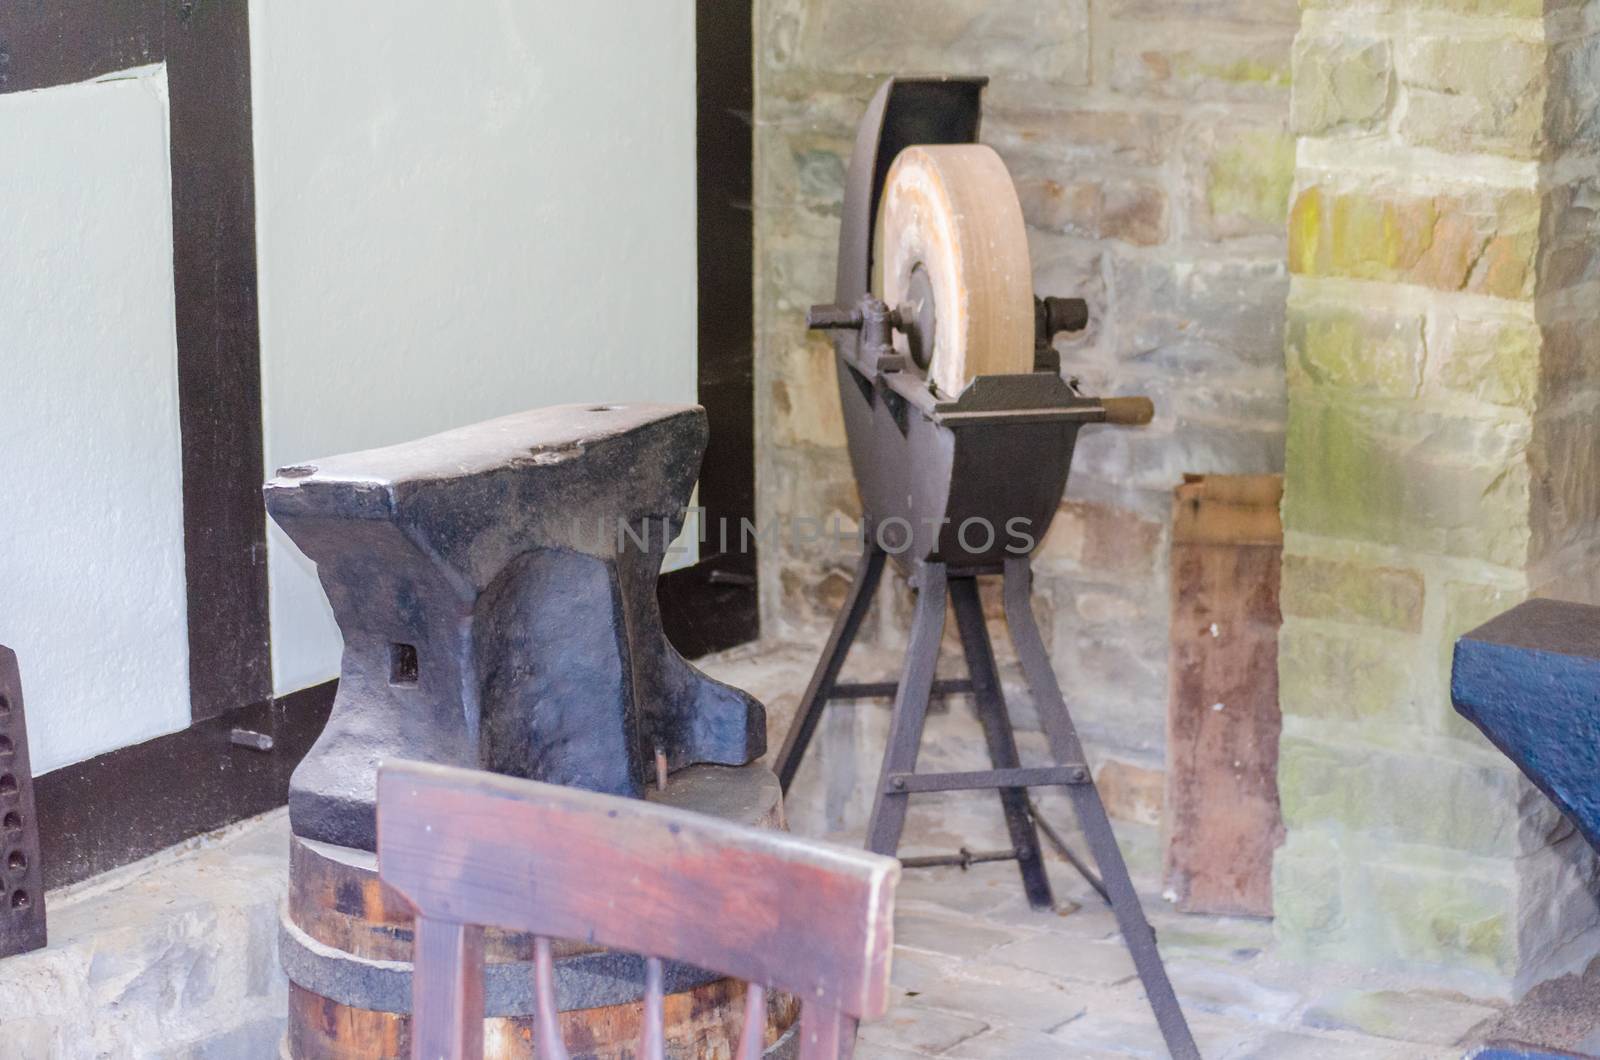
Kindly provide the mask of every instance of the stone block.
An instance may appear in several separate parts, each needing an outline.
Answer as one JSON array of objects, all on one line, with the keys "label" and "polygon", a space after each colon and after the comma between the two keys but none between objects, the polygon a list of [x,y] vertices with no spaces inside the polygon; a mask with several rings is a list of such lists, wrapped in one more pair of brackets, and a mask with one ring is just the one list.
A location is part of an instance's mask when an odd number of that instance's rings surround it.
[{"label": "stone block", "polygon": [[1144,767],[1117,759],[1110,759],[1101,764],[1095,776],[1096,785],[1109,815],[1114,818],[1154,826],[1161,824],[1166,776],[1163,770]]},{"label": "stone block", "polygon": [[1041,107],[1037,91],[1031,88],[1015,100],[1008,101],[1004,84],[987,92],[981,137],[1008,159],[1026,153],[1041,154],[1060,163],[1158,166],[1167,158],[1182,121],[1178,116],[1139,110],[1107,109],[1082,109],[1080,100],[1065,101],[1061,107]]},{"label": "stone block", "polygon": [[1379,726],[1386,730],[1405,725],[1425,728],[1431,711],[1421,699],[1414,676],[1419,640],[1383,632],[1353,630],[1337,633],[1296,620],[1287,621],[1280,636],[1279,683],[1283,714]]},{"label": "stone block", "polygon": [[838,392],[836,360],[830,340],[818,333],[809,331],[801,343],[781,347],[771,383],[771,437],[777,445],[837,448],[845,446],[846,439]]},{"label": "stone block", "polygon": [[853,140],[853,131],[848,124],[835,125],[811,119],[803,122],[770,121],[757,126],[758,147],[755,153],[758,168],[755,179],[762,192],[762,202],[769,208],[806,208],[819,214],[836,216],[842,199],[845,168]]},{"label": "stone block", "polygon": [[1481,402],[1532,411],[1540,381],[1543,341],[1538,325],[1527,315],[1471,315],[1441,311],[1430,316],[1425,337],[1427,360],[1427,389],[1444,394],[1462,395]]},{"label": "stone block", "polygon": [[1284,557],[1281,600],[1284,615],[1374,626],[1415,634],[1421,629],[1425,593],[1423,577],[1417,571],[1356,561],[1290,554]]},{"label": "stone block", "polygon": [[1042,166],[1033,161],[1013,165],[1013,174],[1025,219],[1033,227],[1089,239],[1112,239],[1139,246],[1153,246],[1166,241],[1169,226],[1167,196],[1159,182],[1148,179],[1112,177],[1075,178],[1070,166],[1052,165]]},{"label": "stone block", "polygon": [[1399,9],[1436,11],[1478,16],[1500,16],[1514,18],[1537,18],[1550,11],[1569,6],[1579,0],[1299,0],[1305,10],[1345,10],[1386,11]]},{"label": "stone block", "polygon": [[788,17],[795,28],[786,35],[797,43],[784,49],[792,61],[812,68],[862,74],[892,74],[914,69],[948,74],[986,74],[1021,80],[1076,84],[1087,83],[1089,62],[1087,0],[1065,0],[1042,7],[1028,0],[865,0],[790,0],[776,18]]},{"label": "stone block", "polygon": [[1474,1026],[1499,1016],[1499,1009],[1455,997],[1422,995],[1412,992],[1345,989],[1320,1000],[1308,1009],[1302,1020],[1308,1027],[1328,1030],[1352,1030],[1366,1035],[1441,1046],[1456,1045]]},{"label": "stone block", "polygon": [[1295,829],[1289,832],[1274,856],[1273,880],[1274,930],[1278,940],[1299,955],[1336,948],[1347,927],[1341,882],[1342,855],[1336,839],[1324,831]]},{"label": "stone block", "polygon": [[1069,500],[1062,503],[1048,533],[1035,557],[1035,568],[1043,572],[1070,573],[1098,580],[1123,581],[1148,577],[1155,569],[1164,532],[1164,525],[1127,510],[1097,503]]},{"label": "stone block", "polygon": [[1600,525],[1600,448],[1596,444],[1594,411],[1591,406],[1582,406],[1559,413],[1536,416],[1530,458],[1532,477],[1532,552],[1535,560],[1553,556],[1570,547],[1594,540],[1596,527]]},{"label": "stone block", "polygon": [[1600,130],[1600,53],[1600,37],[1592,35],[1554,45],[1549,59],[1550,83],[1546,91],[1545,134],[1550,148],[1559,150],[1578,144],[1592,143]]},{"label": "stone block", "polygon": [[[1522,600],[1526,593],[1517,588],[1452,580],[1446,582],[1443,588],[1444,613],[1443,636],[1436,648],[1435,661],[1440,689],[1450,689],[1454,644],[1459,637],[1504,612]],[[1489,747],[1487,740],[1472,723],[1463,718],[1453,709],[1446,696],[1439,706],[1442,728],[1448,734],[1482,747]]]},{"label": "stone block", "polygon": [[1190,17],[1213,21],[1232,21],[1254,26],[1266,24],[1298,27],[1300,23],[1299,4],[1294,0],[1111,0],[1108,13],[1117,18],[1157,19],[1180,17]]},{"label": "stone block", "polygon": [[1600,279],[1600,179],[1583,177],[1547,190],[1543,199],[1538,258],[1538,294],[1546,295]]},{"label": "stone block", "polygon": [[[988,1025],[979,1019],[951,1014],[917,1005],[913,1003],[898,1002],[883,1019],[861,1024],[858,1049],[858,1055],[881,1055],[884,1050],[904,1050],[909,1057],[940,1053],[984,1031]],[[895,958],[896,969],[900,960],[898,952]]]},{"label": "stone block", "polygon": [[1368,942],[1377,952],[1397,954],[1412,962],[1452,966],[1456,974],[1476,972],[1495,979],[1511,975],[1516,965],[1515,913],[1516,898],[1512,881],[1457,872],[1409,867],[1396,862],[1370,859],[1361,866],[1362,887],[1370,903],[1366,911]]},{"label": "stone block", "polygon": [[1530,477],[1526,454],[1532,430],[1526,422],[1510,417],[1467,417],[1437,413],[1421,408],[1306,397],[1291,405],[1287,442],[1284,518],[1286,530],[1365,540],[1516,566],[1528,559]]},{"label": "stone block", "polygon": [[[930,985],[919,993],[917,1003],[982,1020],[991,1025],[1000,1024],[1037,1031],[1047,1031],[1083,1012],[1082,987],[1061,982],[1028,970],[975,960],[970,957],[960,964],[960,971]],[[1059,941],[1042,936],[1058,952],[1079,953],[1094,943],[1064,948]],[[1117,952],[1127,952],[1117,945]]]},{"label": "stone block", "polygon": [[1285,102],[1290,84],[1290,32],[1286,29],[1281,39],[1266,39],[1256,36],[1233,36],[1221,31],[1153,34],[1148,22],[1118,23],[1110,61],[1110,82],[1115,91],[1130,96],[1191,101]]},{"label": "stone block", "polygon": [[1402,399],[1414,399],[1421,390],[1422,376],[1428,357],[1424,318],[1420,313],[1387,309],[1374,305],[1328,304],[1295,300],[1290,303],[1287,316],[1286,355],[1287,378],[1291,388],[1326,387],[1379,394]]},{"label": "stone block", "polygon": [[1543,42],[1518,39],[1510,36],[1418,36],[1407,36],[1399,46],[1395,65],[1408,99],[1399,120],[1399,132],[1409,142],[1446,151],[1495,153],[1520,158],[1536,158],[1543,144],[1547,46]]},{"label": "stone block", "polygon": [[1542,322],[1539,367],[1539,386],[1548,392],[1570,394],[1595,385],[1600,379],[1600,328],[1587,312]]},{"label": "stone block", "polygon": [[[1107,311],[1117,319],[1116,354],[1120,360],[1138,362],[1155,371],[1180,378],[1267,369],[1277,372],[1283,363],[1285,306],[1289,283],[1281,260],[1231,260],[1208,256],[1201,260],[1148,261],[1114,257],[1112,271],[1113,301]],[[1189,471],[1238,469],[1187,467]]]},{"label": "stone block", "polygon": [[1432,755],[1350,746],[1286,735],[1280,742],[1279,788],[1284,818],[1291,835],[1297,828],[1342,829],[1380,842],[1414,844],[1494,856],[1512,856],[1536,847],[1542,840],[1537,826],[1523,828],[1537,819],[1539,810],[1524,794],[1520,777],[1510,765],[1476,765]]},{"label": "stone block", "polygon": [[1503,189],[1468,195],[1422,196],[1380,189],[1338,189],[1314,184],[1300,192],[1290,211],[1290,271],[1308,276],[1335,276],[1419,285],[1442,290],[1458,290],[1504,298],[1527,299],[1533,295],[1540,206],[1537,196],[1527,189]]},{"label": "stone block", "polygon": [[1281,126],[1229,121],[1208,126],[1192,140],[1187,151],[1190,177],[1191,226],[1196,235],[1217,239],[1256,235],[1282,236],[1295,168],[1295,139]]},{"label": "stone block", "polygon": [[1303,33],[1296,41],[1293,54],[1294,91],[1291,106],[1291,124],[1295,132],[1311,136],[1340,132],[1364,132],[1380,130],[1387,117],[1394,98],[1394,80],[1390,47],[1387,39],[1353,36],[1317,36]]}]

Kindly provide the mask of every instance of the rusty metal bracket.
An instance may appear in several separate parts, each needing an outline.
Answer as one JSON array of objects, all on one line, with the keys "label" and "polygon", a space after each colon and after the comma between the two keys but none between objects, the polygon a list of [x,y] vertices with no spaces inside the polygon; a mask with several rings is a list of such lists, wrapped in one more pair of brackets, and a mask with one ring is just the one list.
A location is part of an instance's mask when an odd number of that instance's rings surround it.
[{"label": "rusty metal bracket", "polygon": [[47,941],[45,899],[40,863],[40,847],[19,667],[15,651],[0,645],[0,958],[43,948]]}]

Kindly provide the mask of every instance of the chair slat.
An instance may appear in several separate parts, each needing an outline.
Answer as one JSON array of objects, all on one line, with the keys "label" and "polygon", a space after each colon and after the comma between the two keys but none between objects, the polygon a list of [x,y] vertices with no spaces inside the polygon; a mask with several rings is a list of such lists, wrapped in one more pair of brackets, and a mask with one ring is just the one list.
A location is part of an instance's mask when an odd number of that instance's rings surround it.
[{"label": "chair slat", "polygon": [[[657,955],[788,990],[863,1017],[877,1017],[887,1009],[893,890],[900,871],[896,860],[630,799],[448,767],[406,763],[386,765],[380,775],[379,843],[385,880],[420,909],[447,909],[451,918],[566,939],[582,939],[610,949]],[[817,917],[796,908],[801,895],[806,908],[847,911],[847,915]]]},{"label": "chair slat", "polygon": [[483,1053],[484,1000],[483,991],[483,935],[482,928],[419,916],[415,922],[412,1018],[412,1060],[481,1060]]},{"label": "chair slat", "polygon": [[[852,1053],[857,1019],[881,1015],[888,1006],[893,900],[900,867],[892,858],[803,840],[645,802],[473,771],[416,763],[389,763],[380,769],[378,827],[380,877],[417,909],[412,1035],[416,1060],[478,1060],[483,1048],[483,934],[480,924],[535,934],[536,1053],[539,1060],[568,1060],[556,997],[551,938],[578,939],[614,950],[662,956],[745,980],[749,984],[737,1057],[756,1060],[764,1053],[768,986],[801,998],[800,1060],[831,1060]],[[640,1057],[665,1060],[663,959],[647,958]]]},{"label": "chair slat", "polygon": [[640,1053],[643,1060],[665,1060],[665,1026],[663,966],[660,959],[651,957],[645,961],[645,995],[643,1008]]},{"label": "chair slat", "polygon": [[758,983],[749,983],[747,987],[744,1012],[744,1020],[737,1052],[737,1060],[760,1060],[765,1049],[765,1035],[768,1017],[765,988]]},{"label": "chair slat", "polygon": [[838,1060],[842,1056],[848,1060],[848,1050],[853,1044],[853,1022],[849,1025],[851,1041],[845,1043],[846,1016],[838,1009],[812,1001],[802,1003],[800,1026],[799,1060]]},{"label": "chair slat", "polygon": [[539,1060],[569,1060],[561,1033],[560,1016],[554,990],[555,974],[550,937],[538,936],[535,943],[536,1054]]}]

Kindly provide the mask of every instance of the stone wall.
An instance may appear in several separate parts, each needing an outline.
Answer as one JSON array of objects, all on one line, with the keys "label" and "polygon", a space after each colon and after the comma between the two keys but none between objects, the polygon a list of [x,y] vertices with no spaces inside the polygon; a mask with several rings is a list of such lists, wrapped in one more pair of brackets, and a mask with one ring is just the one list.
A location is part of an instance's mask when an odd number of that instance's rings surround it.
[{"label": "stone wall", "polygon": [[[1039,293],[1087,297],[1092,321],[1084,336],[1060,343],[1064,373],[1080,377],[1091,393],[1152,395],[1158,419],[1143,431],[1094,428],[1083,435],[1065,503],[1038,558],[1039,588],[1058,667],[1115,813],[1150,820],[1158,813],[1167,691],[1168,551],[1171,493],[1185,472],[1267,472],[1281,469],[1284,431],[1283,324],[1286,290],[1284,220],[1295,160],[1288,127],[1291,42],[1301,15],[1291,0],[758,0],[756,20],[756,235],[758,506],[761,521],[856,516],[858,506],[845,452],[830,346],[803,330],[804,308],[831,298],[843,175],[856,120],[884,74],[939,72],[990,75],[982,137],[1002,154],[1020,187]],[[817,644],[843,595],[853,557],[838,543],[783,540],[762,553],[761,580],[767,633]],[[892,642],[907,624],[903,587],[886,591],[878,635]]]},{"label": "stone wall", "polygon": [[1449,706],[1448,677],[1452,639],[1531,592],[1593,600],[1600,520],[1595,411],[1600,401],[1596,132],[1597,6],[1537,0],[1309,0],[1295,48],[1293,122],[1301,137],[1290,227],[1291,289],[1286,340],[1289,398],[1280,674],[1284,721],[1279,783],[1289,835],[1275,866],[1278,937],[1307,955],[1419,965],[1478,989],[1515,990],[1594,952],[1593,857],[1551,806]]}]

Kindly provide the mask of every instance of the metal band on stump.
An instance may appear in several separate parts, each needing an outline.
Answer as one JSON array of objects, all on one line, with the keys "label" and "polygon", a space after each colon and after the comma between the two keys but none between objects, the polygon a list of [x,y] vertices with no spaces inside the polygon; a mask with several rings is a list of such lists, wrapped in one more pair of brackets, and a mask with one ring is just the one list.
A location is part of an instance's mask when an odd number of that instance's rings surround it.
[{"label": "metal band on stump", "polygon": [[[1035,327],[1031,268],[1022,211],[1008,170],[993,149],[981,144],[917,145],[900,152],[887,175],[879,214],[874,285],[888,306],[909,309],[902,316],[937,320],[926,368],[929,380],[939,395],[954,398],[977,375],[1027,373],[1033,369]],[[915,353],[905,334],[895,334],[895,347],[908,355]],[[931,295],[935,305],[932,314],[914,304]]]}]

